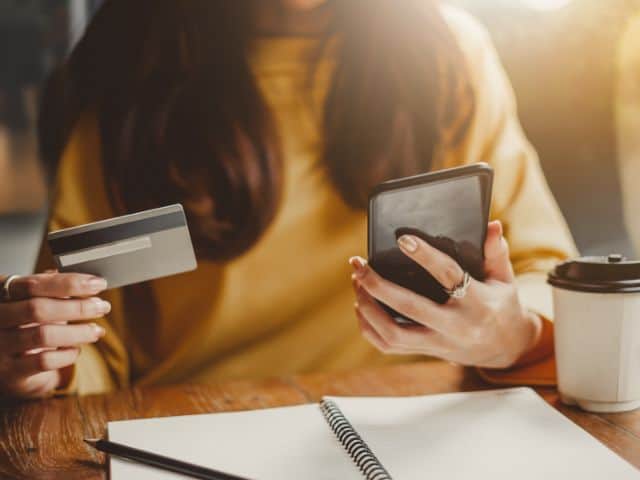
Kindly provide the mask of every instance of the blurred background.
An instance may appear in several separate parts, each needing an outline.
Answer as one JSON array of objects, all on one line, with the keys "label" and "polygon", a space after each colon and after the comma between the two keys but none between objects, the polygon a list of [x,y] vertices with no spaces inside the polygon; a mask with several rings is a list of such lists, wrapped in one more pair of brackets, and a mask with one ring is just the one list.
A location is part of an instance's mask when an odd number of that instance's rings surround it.
[{"label": "blurred background", "polygon": [[[626,101],[617,90],[622,75],[633,75],[633,68],[621,68],[620,61],[634,62],[633,58],[620,60],[618,53],[623,47],[634,53],[633,17],[640,12],[640,0],[451,0],[472,13],[488,27],[515,88],[522,122],[528,136],[539,152],[545,173],[582,252],[586,254],[622,253],[633,258],[634,254],[624,221],[618,164],[622,153],[617,146],[620,127],[616,122],[616,105]],[[0,0],[0,273],[26,273],[31,270],[42,233],[46,212],[47,184],[39,162],[35,140],[35,124],[39,91],[50,69],[67,54],[101,0]],[[638,82],[640,90],[640,65]]]}]

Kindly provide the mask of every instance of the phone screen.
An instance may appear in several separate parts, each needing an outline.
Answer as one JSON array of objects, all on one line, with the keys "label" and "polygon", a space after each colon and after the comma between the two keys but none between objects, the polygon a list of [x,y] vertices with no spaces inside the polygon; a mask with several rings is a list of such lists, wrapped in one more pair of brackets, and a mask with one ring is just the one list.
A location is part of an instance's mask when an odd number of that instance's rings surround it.
[{"label": "phone screen", "polygon": [[[471,174],[463,176],[453,176],[423,183],[383,191],[372,197],[370,205],[370,261],[373,268],[384,278],[444,304],[449,298],[443,287],[429,273],[400,251],[396,240],[403,234],[415,235],[453,258],[476,279],[484,279],[483,251],[488,215],[487,197],[490,193],[489,174]],[[397,311],[393,317],[398,317]]]}]

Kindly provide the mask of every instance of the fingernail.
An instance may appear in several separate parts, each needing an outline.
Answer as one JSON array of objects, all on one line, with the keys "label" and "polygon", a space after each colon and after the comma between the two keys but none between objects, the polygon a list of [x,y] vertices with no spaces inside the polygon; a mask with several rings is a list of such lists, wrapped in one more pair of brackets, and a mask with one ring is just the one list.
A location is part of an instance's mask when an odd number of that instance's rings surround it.
[{"label": "fingernail", "polygon": [[357,256],[355,257],[351,257],[349,260],[350,265],[354,268],[355,272],[354,274],[356,279],[362,278],[366,272],[366,268],[367,262],[362,258]]},{"label": "fingernail", "polygon": [[102,314],[108,314],[111,310],[111,305],[109,302],[101,300],[99,307],[100,310]]},{"label": "fingernail", "polygon": [[97,314],[101,314],[100,315],[109,313],[111,310],[111,304],[108,302],[98,298],[97,298],[90,300],[94,303]]},{"label": "fingernail", "polygon": [[401,248],[406,251],[410,253],[416,252],[418,248],[418,244],[416,240],[411,236],[407,235],[403,235],[398,239],[398,243]]},{"label": "fingernail", "polygon": [[106,333],[106,330],[102,327],[95,323],[91,325],[95,333],[99,338],[103,337]]},{"label": "fingernail", "polygon": [[494,220],[489,223],[496,225],[498,231],[499,237],[502,237],[503,235],[503,228],[502,224],[500,220]]},{"label": "fingernail", "polygon": [[107,282],[105,279],[96,277],[86,280],[85,283],[87,287],[94,291],[101,291],[106,290],[107,286]]}]

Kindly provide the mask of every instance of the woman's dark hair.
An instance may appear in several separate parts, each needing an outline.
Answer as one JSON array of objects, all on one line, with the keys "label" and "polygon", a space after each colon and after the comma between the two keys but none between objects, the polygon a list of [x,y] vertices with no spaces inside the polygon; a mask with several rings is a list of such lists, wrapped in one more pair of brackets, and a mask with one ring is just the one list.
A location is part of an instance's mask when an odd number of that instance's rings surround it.
[{"label": "woman's dark hair", "polygon": [[[54,168],[81,114],[92,112],[97,116],[107,189],[116,212],[125,213],[177,202],[184,203],[194,243],[200,257],[219,261],[236,257],[250,248],[270,224],[278,207],[282,182],[281,161],[278,152],[278,132],[248,64],[247,53],[255,36],[254,0],[106,0],[66,63],[52,76],[44,94],[40,120],[40,141],[43,158]],[[337,65],[324,107],[324,147],[320,165],[347,204],[357,208],[365,208],[370,187],[384,180],[429,171],[436,146],[461,141],[473,114],[473,94],[462,54],[436,2],[425,0],[333,0],[331,26],[325,36],[338,39]]]}]

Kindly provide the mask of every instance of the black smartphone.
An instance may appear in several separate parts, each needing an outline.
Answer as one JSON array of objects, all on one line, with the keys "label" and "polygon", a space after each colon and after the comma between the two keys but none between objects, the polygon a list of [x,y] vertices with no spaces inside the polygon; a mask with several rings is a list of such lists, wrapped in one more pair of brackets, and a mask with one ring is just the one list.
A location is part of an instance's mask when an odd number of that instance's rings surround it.
[{"label": "black smartphone", "polygon": [[[404,234],[415,235],[456,260],[461,267],[477,280],[484,280],[484,246],[489,216],[493,178],[493,170],[484,162],[385,182],[375,187],[369,199],[368,214],[368,254],[370,266],[384,278],[442,304],[449,300],[449,296],[442,285],[430,274],[402,252],[397,245],[397,239]],[[414,322],[383,304],[398,324],[414,324]]]}]

